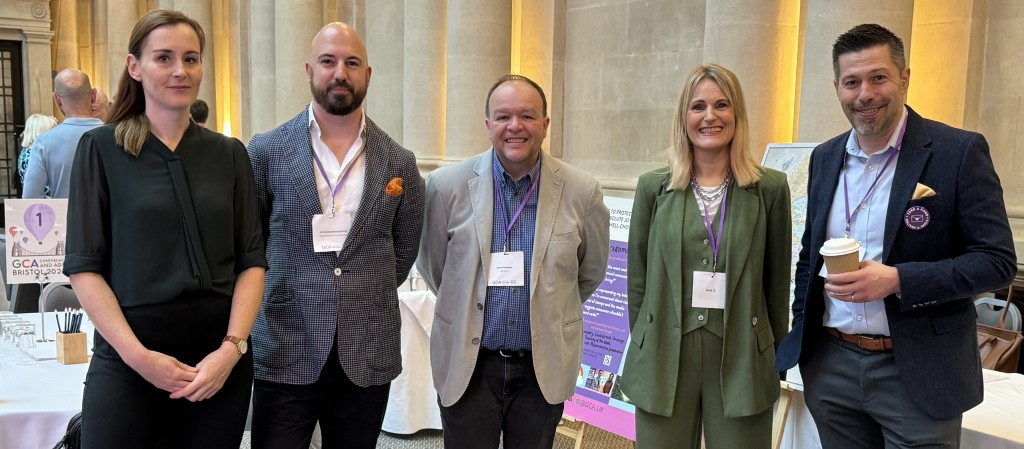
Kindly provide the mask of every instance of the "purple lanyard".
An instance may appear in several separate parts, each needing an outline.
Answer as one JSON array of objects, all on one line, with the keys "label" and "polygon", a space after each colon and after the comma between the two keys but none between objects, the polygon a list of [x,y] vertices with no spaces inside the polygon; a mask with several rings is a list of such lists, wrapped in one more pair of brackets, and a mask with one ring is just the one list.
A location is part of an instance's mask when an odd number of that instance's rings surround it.
[{"label": "purple lanyard", "polygon": [[[511,229],[519,217],[522,211],[534,192],[538,185],[539,179],[539,172],[534,178],[531,187],[516,210],[510,221],[505,228],[502,245],[503,250],[507,253],[509,249],[507,246]],[[502,175],[496,166],[493,171],[494,189],[494,193],[498,200],[498,204],[502,214],[502,221],[504,221],[506,214],[505,207],[503,201],[503,195],[500,189],[498,179]]]},{"label": "purple lanyard", "polygon": [[[899,152],[901,148],[906,129],[905,123],[901,128],[895,147],[890,147],[894,149],[887,158],[864,196],[858,204],[864,204],[873,192],[873,190],[877,184],[887,168]],[[860,208],[854,208],[851,214],[845,167],[846,155],[844,155],[844,163],[843,182],[844,192],[846,225],[845,226],[845,236],[849,237],[852,222]]]},{"label": "purple lanyard", "polygon": [[[724,227],[724,221],[726,213],[726,206],[729,187],[723,193],[721,205],[719,213],[720,216],[717,234],[717,239],[712,231],[710,215],[707,204],[701,198],[700,202],[704,209],[704,221],[713,253],[712,278],[717,270],[717,261],[722,238],[722,231]],[[695,183],[693,187],[695,189],[699,188]]]},{"label": "purple lanyard", "polygon": [[313,159],[316,164],[319,171],[327,183],[328,189],[331,194],[330,201],[331,205],[329,215],[332,219],[334,217],[336,210],[335,198],[347,178],[359,155],[355,155],[346,168],[344,172],[336,185],[332,189],[331,183],[322,164],[322,163],[316,153],[314,151]]}]

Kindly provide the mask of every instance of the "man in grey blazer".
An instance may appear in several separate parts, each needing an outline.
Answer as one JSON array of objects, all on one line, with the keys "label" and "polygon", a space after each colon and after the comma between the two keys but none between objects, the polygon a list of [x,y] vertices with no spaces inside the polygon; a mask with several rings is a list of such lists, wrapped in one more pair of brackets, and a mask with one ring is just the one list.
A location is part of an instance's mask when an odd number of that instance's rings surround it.
[{"label": "man in grey blazer", "polygon": [[401,321],[396,287],[405,279],[417,255],[423,212],[423,185],[413,153],[398,145],[366,116],[361,107],[371,76],[363,40],[347,24],[333,23],[323,27],[313,40],[306,68],[314,100],[293,119],[264,134],[253,137],[248,148],[255,175],[269,263],[263,300],[252,334],[255,369],[252,436],[254,448],[308,448],[315,424],[320,420],[324,448],[375,448],[387,402],[390,383],[401,371],[400,334]]},{"label": "man in grey blazer", "polygon": [[609,215],[598,180],[578,169],[543,153],[541,146],[549,124],[544,93],[535,82],[516,74],[500,78],[487,94],[485,121],[493,148],[477,156],[435,171],[427,180],[426,219],[417,266],[437,300],[431,340],[431,360],[434,383],[439,396],[446,449],[496,447],[503,432],[505,448],[551,448],[564,401],[572,395],[581,358],[582,306],[604,279],[609,249]]},{"label": "man in grey blazer", "polygon": [[[808,406],[818,428],[823,448],[959,448],[962,413],[982,401],[982,379],[972,295],[1008,285],[1016,272],[1015,257],[1001,187],[983,136],[922,118],[905,104],[910,75],[901,39],[879,25],[859,25],[839,37],[833,47],[836,95],[854,129],[818,146],[811,156],[806,227],[797,268],[792,330],[777,350],[777,370],[787,370],[799,362]],[[860,242],[862,261],[857,271],[825,275],[819,249],[829,239],[847,236]]]}]

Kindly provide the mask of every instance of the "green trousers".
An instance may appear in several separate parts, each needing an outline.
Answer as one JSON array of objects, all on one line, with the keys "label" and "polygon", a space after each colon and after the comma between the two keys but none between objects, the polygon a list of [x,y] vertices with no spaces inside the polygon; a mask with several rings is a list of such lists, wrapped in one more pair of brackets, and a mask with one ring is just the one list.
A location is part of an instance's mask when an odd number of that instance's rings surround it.
[{"label": "green trousers", "polygon": [[710,332],[700,328],[683,336],[680,359],[679,382],[676,390],[673,416],[667,417],[636,409],[636,432],[638,449],[699,449],[702,426],[707,449],[768,449],[771,445],[772,408],[755,415],[740,417],[725,417],[721,388],[722,339]]}]

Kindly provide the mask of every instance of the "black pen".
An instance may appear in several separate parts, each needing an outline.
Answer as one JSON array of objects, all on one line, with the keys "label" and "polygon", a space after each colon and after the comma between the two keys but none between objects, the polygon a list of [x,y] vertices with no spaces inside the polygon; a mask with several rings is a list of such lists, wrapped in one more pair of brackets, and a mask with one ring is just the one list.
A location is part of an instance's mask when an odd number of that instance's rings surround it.
[{"label": "black pen", "polygon": [[61,327],[59,318],[55,313],[54,317],[57,324],[58,331],[59,333],[63,333],[65,332],[61,331]]}]

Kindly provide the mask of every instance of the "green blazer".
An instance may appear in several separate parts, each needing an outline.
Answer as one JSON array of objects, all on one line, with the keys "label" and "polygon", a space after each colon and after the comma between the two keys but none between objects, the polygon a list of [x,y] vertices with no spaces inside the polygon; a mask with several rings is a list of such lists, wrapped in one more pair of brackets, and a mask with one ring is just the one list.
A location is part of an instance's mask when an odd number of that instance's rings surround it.
[{"label": "green blazer", "polygon": [[[727,285],[721,385],[726,416],[735,417],[756,414],[772,406],[779,394],[779,376],[774,369],[776,347],[789,329],[790,266],[792,258],[791,209],[789,188],[785,174],[766,168],[759,181],[748,187],[732,186],[728,194],[726,224],[724,231]],[[665,168],[642,175],[638,181],[630,224],[628,262],[628,294],[631,341],[626,357],[621,388],[635,406],[654,414],[672,417],[676,388],[697,388],[679,375],[682,313],[683,305],[690,302],[691,293],[683,290],[682,272],[707,269],[682,262],[682,234],[684,220],[702,219],[684,216],[685,195],[694,195],[690,190],[668,190],[669,170]]]}]

